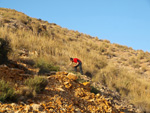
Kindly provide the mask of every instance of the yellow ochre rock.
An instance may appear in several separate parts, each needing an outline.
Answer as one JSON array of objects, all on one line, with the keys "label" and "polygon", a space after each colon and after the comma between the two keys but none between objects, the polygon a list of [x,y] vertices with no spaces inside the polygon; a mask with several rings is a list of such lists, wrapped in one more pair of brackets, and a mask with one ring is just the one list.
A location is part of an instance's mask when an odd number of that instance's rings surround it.
[{"label": "yellow ochre rock", "polygon": [[[33,98],[29,98],[24,101],[25,102],[20,102],[9,104],[0,102],[0,113],[9,113],[13,112],[24,113],[30,112],[41,113],[121,113],[121,108],[117,108],[110,103],[112,102],[108,102],[107,99],[100,94],[95,94],[90,92],[90,82],[86,82],[80,83],[76,80],[78,79],[77,75],[70,73],[68,74],[63,72],[59,72],[55,74],[57,75],[51,75],[48,79],[48,84],[44,91],[39,94],[38,94]],[[7,68],[2,67],[1,70],[9,70],[9,68],[5,67]]]},{"label": "yellow ochre rock", "polygon": [[66,76],[70,79],[73,80],[77,80],[78,79],[77,75],[73,74],[74,73],[70,73]]}]

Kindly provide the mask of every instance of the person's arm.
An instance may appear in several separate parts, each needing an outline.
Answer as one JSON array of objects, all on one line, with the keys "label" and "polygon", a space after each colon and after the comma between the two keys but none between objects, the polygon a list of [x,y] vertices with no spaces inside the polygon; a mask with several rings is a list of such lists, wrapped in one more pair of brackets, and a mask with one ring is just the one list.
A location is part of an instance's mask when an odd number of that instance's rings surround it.
[{"label": "person's arm", "polygon": [[69,62],[71,63],[68,65],[68,67],[72,65],[73,62]]},{"label": "person's arm", "polygon": [[80,63],[78,61],[75,66],[74,64],[74,68],[75,67]]}]

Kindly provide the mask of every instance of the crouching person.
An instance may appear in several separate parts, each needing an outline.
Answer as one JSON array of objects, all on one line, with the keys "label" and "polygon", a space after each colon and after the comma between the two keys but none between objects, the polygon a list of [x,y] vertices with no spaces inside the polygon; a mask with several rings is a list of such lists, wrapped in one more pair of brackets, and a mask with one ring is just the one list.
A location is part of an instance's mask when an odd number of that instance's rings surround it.
[{"label": "crouching person", "polygon": [[75,70],[76,73],[77,71],[77,67],[79,67],[81,75],[83,75],[82,67],[82,63],[80,59],[76,58],[70,58],[71,64],[70,62],[69,67],[73,62],[77,64],[73,66]]}]

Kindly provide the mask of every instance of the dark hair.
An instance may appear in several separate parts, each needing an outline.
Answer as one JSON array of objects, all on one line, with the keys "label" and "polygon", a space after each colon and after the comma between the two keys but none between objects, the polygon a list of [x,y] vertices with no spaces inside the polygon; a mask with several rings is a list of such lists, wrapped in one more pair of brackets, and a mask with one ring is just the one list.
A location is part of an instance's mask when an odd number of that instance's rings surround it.
[{"label": "dark hair", "polygon": [[70,61],[73,61],[73,58],[70,58]]}]

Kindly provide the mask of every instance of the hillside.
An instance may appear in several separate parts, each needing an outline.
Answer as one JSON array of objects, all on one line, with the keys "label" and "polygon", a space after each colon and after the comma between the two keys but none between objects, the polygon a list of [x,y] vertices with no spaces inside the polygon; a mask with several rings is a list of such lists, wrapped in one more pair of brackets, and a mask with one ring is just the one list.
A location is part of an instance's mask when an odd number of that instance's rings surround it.
[{"label": "hillside", "polygon": [[[16,112],[23,113],[33,112],[38,113],[62,113],[66,112],[85,113],[85,112],[90,113],[92,112],[97,113],[113,113],[132,112],[130,113],[140,112],[140,111],[126,101],[121,100],[120,95],[116,92],[109,90],[104,86],[100,86],[100,84],[96,82],[92,82],[91,78],[88,77],[84,75],[78,75],[78,76],[72,73],[62,72],[54,72],[49,76],[40,76],[42,75],[37,76],[30,74],[26,74],[26,71],[31,69],[23,67],[23,65],[12,61],[7,64],[9,66],[3,65],[0,66],[0,79],[2,79],[10,83],[12,88],[12,85],[15,89],[16,94],[14,95],[17,96],[12,98],[7,98],[10,100],[6,103],[7,102],[1,102],[0,105],[0,112],[3,113],[8,113],[12,112],[12,113]],[[37,78],[35,77],[40,77],[40,79],[44,77],[47,79],[48,83],[44,90],[41,92],[36,94],[32,91],[24,84],[27,79]],[[2,96],[0,96],[0,100],[2,100]],[[97,88],[96,90],[94,87],[95,85]],[[1,85],[1,80],[0,82],[0,87]],[[0,94],[1,95],[4,93]],[[13,100],[15,99],[16,101]]]},{"label": "hillside", "polygon": [[[69,57],[77,57],[81,59],[83,63],[83,68],[84,74],[92,78],[92,82],[98,82],[102,85],[121,94],[121,97],[126,99],[137,107],[143,111],[150,111],[150,82],[149,84],[150,78],[150,53],[139,50],[136,51],[129,47],[117,44],[113,44],[107,40],[98,39],[98,37],[93,37],[89,35],[84,34],[77,31],[69,30],[67,28],[63,28],[58,25],[54,23],[49,23],[40,19],[32,18],[20,12],[15,11],[10,9],[0,8],[0,38],[9,40],[11,45],[12,51],[9,55],[9,59],[23,63],[28,64],[28,67],[33,68],[40,69],[33,74],[45,74],[54,71],[66,71],[71,72],[73,71],[71,67],[67,67],[69,63]],[[53,64],[56,67],[51,68]]]}]

